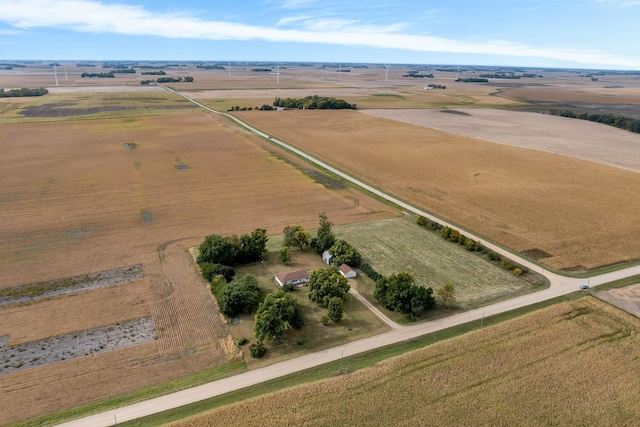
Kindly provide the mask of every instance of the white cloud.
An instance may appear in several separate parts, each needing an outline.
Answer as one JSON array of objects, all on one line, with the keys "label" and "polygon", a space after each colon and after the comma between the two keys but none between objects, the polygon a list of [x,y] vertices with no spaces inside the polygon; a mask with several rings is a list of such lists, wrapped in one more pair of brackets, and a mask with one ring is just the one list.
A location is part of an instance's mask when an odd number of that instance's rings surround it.
[{"label": "white cloud", "polygon": [[287,42],[316,43],[396,49],[421,52],[439,52],[500,55],[551,59],[593,65],[640,68],[640,58],[622,57],[594,50],[563,49],[535,47],[501,40],[467,41],[402,33],[403,26],[399,24],[392,26],[370,26],[357,21],[329,18],[290,17],[280,20],[280,25],[297,23],[297,29],[286,29],[269,26],[258,26],[219,21],[205,21],[185,13],[153,13],[139,6],[130,6],[119,4],[106,4],[91,0],[60,0],[56,1],[34,0],[0,0],[0,20],[19,29],[44,28],[53,28],[84,32],[164,37],[178,39],[231,40],[261,40],[273,42]]}]

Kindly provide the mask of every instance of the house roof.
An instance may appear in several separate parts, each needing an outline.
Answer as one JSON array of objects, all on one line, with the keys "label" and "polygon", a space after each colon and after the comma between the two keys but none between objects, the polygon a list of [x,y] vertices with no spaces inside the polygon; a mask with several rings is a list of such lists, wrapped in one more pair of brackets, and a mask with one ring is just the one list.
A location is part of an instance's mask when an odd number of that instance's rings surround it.
[{"label": "house roof", "polygon": [[353,269],[346,264],[343,263],[339,268],[339,269],[343,274],[347,274],[353,271]]},{"label": "house roof", "polygon": [[283,272],[276,274],[276,278],[282,283],[284,283],[296,280],[307,279],[310,277],[307,271],[303,269],[291,271]]}]

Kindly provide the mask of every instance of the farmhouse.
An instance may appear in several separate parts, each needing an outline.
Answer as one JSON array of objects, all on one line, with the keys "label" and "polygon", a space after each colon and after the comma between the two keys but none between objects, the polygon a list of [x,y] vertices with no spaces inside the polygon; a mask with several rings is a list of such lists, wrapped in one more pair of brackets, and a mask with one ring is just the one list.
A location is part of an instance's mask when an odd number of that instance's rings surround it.
[{"label": "farmhouse", "polygon": [[333,257],[333,255],[328,251],[324,251],[322,254],[322,258],[325,263],[329,265],[332,265],[331,260]]},{"label": "farmhouse", "polygon": [[278,273],[275,276],[276,282],[282,287],[286,285],[292,285],[297,288],[303,287],[309,280],[309,275],[307,271],[303,269],[291,271]]},{"label": "farmhouse", "polygon": [[357,274],[356,275],[356,271],[346,264],[343,263],[339,268],[340,273],[345,277],[348,278],[355,278]]}]

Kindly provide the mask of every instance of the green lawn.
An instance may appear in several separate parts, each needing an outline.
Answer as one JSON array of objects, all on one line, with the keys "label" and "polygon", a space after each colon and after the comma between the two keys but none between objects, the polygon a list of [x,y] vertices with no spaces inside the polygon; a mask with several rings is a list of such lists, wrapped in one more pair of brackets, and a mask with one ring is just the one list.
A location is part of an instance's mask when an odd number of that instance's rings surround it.
[{"label": "green lawn", "polygon": [[432,287],[435,291],[447,282],[455,284],[457,304],[464,309],[471,309],[505,299],[539,290],[541,286],[535,286],[490,262],[478,254],[467,251],[461,246],[442,239],[438,233],[422,228],[415,224],[415,217],[408,215],[404,217],[367,223],[361,223],[335,227],[334,232],[338,238],[343,238],[355,246],[362,255],[364,261],[368,263],[381,274],[387,275],[401,271],[409,272],[415,275],[417,285]]}]

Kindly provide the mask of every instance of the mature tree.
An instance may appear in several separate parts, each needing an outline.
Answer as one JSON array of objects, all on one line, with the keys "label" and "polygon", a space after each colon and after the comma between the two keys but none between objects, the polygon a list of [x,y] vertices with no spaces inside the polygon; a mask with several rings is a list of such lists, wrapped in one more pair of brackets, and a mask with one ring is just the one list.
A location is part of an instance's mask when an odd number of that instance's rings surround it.
[{"label": "mature tree", "polygon": [[344,311],[343,310],[343,300],[337,297],[334,297],[329,300],[328,305],[328,310],[327,317],[334,322],[337,323],[343,318]]},{"label": "mature tree", "polygon": [[218,273],[224,277],[227,282],[228,283],[232,281],[234,279],[235,275],[235,271],[233,267],[225,265],[224,265],[222,266],[221,266],[218,272]]},{"label": "mature tree", "polygon": [[315,248],[318,254],[321,254],[332,247],[336,241],[336,238],[332,230],[332,224],[329,220],[325,212],[319,213],[319,227],[317,231],[316,245]]},{"label": "mature tree", "polygon": [[290,327],[296,311],[295,302],[291,295],[281,290],[268,294],[258,308],[255,318],[254,334],[259,341],[266,339],[274,339],[278,337]]},{"label": "mature tree", "polygon": [[326,308],[332,298],[338,298],[345,301],[350,288],[348,281],[339,271],[337,267],[332,266],[327,268],[314,270],[310,275],[308,284],[309,290],[308,298],[312,301],[320,304]]},{"label": "mature tree", "polygon": [[435,306],[435,299],[431,288],[426,288],[416,285],[414,277],[411,273],[400,272],[378,280],[376,286],[374,293],[374,297],[384,306],[388,309],[410,315],[414,318],[418,317],[425,311]]},{"label": "mature tree", "polygon": [[223,275],[218,274],[212,278],[210,288],[212,294],[217,296],[218,295],[226,288],[227,284],[227,282]]},{"label": "mature tree", "polygon": [[329,248],[329,252],[333,255],[332,262],[336,265],[340,265],[344,263],[354,267],[359,267],[361,260],[361,256],[359,252],[352,246],[348,242],[343,239],[339,239]]},{"label": "mature tree", "polygon": [[240,238],[235,238],[234,244],[236,247],[236,263],[240,264],[258,261],[262,259],[266,253],[266,246],[268,239],[265,229],[256,229],[249,235],[241,235]]},{"label": "mature tree", "polygon": [[304,229],[302,225],[292,225],[290,226],[286,226],[283,231],[284,237],[284,244],[288,246],[298,246],[301,250],[305,247],[309,245],[311,238],[311,234]]},{"label": "mature tree", "polygon": [[294,313],[292,318],[290,322],[291,327],[295,329],[299,329],[303,327],[305,322],[301,312],[298,305],[296,304],[295,303],[294,309]]},{"label": "mature tree", "polygon": [[201,274],[208,282],[212,282],[213,278],[219,274],[219,270],[222,265],[220,264],[215,264],[207,262],[199,263],[201,270]]},{"label": "mature tree", "polygon": [[200,264],[204,262],[213,263],[217,263],[225,265],[233,265],[235,258],[235,249],[229,239],[219,235],[208,235],[199,248],[199,253],[197,261]]},{"label": "mature tree", "polygon": [[443,306],[445,306],[449,303],[454,303],[456,299],[454,294],[455,292],[455,286],[450,282],[439,288],[437,292],[437,296],[440,300]]},{"label": "mature tree", "polygon": [[291,256],[290,254],[289,247],[285,245],[284,244],[278,253],[278,255],[279,261],[283,264],[287,265],[291,263]]},{"label": "mature tree", "polygon": [[241,313],[248,313],[257,306],[260,296],[259,282],[253,275],[246,275],[241,278],[233,280],[223,289],[218,298],[219,307],[222,313],[229,317],[235,316]]}]

